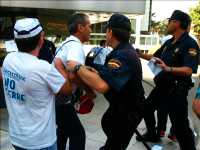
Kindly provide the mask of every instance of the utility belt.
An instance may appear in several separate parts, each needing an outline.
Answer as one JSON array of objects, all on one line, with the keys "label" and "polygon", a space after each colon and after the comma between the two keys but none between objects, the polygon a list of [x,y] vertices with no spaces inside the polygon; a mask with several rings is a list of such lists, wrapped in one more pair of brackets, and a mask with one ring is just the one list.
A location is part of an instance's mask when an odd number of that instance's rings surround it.
[{"label": "utility belt", "polygon": [[156,76],[155,77],[154,79],[155,85],[161,88],[165,88],[168,89],[166,88],[176,87],[180,87],[182,86],[186,88],[190,88],[189,89],[193,87],[195,85],[192,82],[190,75],[189,77],[174,76],[168,73],[162,72]]},{"label": "utility belt", "polygon": [[193,86],[192,82],[184,81],[176,80],[172,80],[174,81],[157,82],[156,87],[157,89],[158,87],[159,91],[164,93],[168,95],[168,94],[171,95],[176,95],[185,96],[183,95],[187,96],[189,91],[194,85]]}]

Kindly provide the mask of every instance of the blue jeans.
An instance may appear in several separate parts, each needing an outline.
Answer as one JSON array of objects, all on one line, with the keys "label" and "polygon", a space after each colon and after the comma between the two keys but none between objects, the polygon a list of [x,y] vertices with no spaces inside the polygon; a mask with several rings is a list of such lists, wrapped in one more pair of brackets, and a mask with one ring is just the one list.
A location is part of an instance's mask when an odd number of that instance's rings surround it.
[{"label": "blue jeans", "polygon": [[54,144],[48,147],[40,149],[25,149],[14,145],[12,146],[16,149],[14,150],[57,150],[57,142],[54,143]]}]

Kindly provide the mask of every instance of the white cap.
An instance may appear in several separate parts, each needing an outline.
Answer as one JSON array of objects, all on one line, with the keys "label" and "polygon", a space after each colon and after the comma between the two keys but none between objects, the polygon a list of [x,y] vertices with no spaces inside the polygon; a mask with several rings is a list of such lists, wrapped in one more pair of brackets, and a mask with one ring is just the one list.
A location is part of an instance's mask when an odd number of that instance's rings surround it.
[{"label": "white cap", "polygon": [[24,18],[26,19],[21,19],[16,21],[14,28],[14,36],[16,39],[20,39],[33,37],[40,33],[43,30],[38,19],[34,18]]}]

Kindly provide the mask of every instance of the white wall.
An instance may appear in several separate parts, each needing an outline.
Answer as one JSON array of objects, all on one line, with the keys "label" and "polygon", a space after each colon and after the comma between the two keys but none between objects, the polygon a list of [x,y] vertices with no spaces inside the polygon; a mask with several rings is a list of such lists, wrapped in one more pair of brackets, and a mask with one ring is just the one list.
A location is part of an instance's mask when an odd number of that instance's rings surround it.
[{"label": "white wall", "polygon": [[122,1],[116,1],[112,0],[108,1],[104,0],[93,0],[95,1],[89,0],[83,0],[77,1],[79,0],[69,1],[71,0],[64,1],[54,0],[56,1],[51,0],[47,1],[48,0],[39,0],[41,1],[35,0],[0,0],[0,6],[15,7],[21,7],[40,8],[45,8],[62,9],[81,10],[101,11],[108,12],[118,12],[129,13],[140,14],[144,14],[145,10],[145,6],[146,0],[142,0]]},{"label": "white wall", "polygon": [[144,31],[148,31],[149,22],[149,18],[150,4],[150,0],[146,0],[145,10],[145,14],[142,16],[141,25],[141,30]]}]

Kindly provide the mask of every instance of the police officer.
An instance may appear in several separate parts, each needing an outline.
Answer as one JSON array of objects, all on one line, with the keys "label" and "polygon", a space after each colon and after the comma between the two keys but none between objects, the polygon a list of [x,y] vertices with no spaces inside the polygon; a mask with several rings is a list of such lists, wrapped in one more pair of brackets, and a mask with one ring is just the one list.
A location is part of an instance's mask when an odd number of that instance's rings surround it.
[{"label": "police officer", "polygon": [[[167,30],[169,34],[173,35],[173,37],[165,42],[153,55],[149,55],[141,54],[142,58],[149,59],[155,56],[156,64],[163,69],[154,79],[156,86],[149,95],[145,109],[145,121],[147,128],[147,133],[144,134],[143,137],[146,141],[150,141],[154,142],[159,140],[156,134],[154,113],[155,109],[160,109],[167,112],[169,115],[173,128],[175,128],[175,134],[179,143],[181,150],[196,150],[194,141],[194,137],[192,132],[189,126],[188,115],[188,105],[187,98],[188,92],[191,87],[191,74],[197,72],[199,48],[197,44],[188,34],[187,29],[189,24],[191,20],[189,15],[179,10],[175,10],[172,15],[169,19],[168,29]],[[141,140],[139,137],[137,140]]]},{"label": "police officer", "polygon": [[103,116],[102,121],[102,126],[103,130],[107,137],[105,145],[99,149],[104,150],[124,150],[128,147],[129,142],[142,118],[143,106],[144,94],[144,90],[142,84],[142,70],[140,61],[135,50],[129,42],[131,29],[131,24],[129,19],[123,15],[119,14],[115,14],[111,16],[108,22],[107,27],[106,37],[108,45],[112,47],[113,51],[107,56],[105,64],[101,65],[95,64],[95,68],[98,72],[98,74],[89,70],[84,66],[71,61],[68,64],[69,69],[73,69],[84,82],[94,89],[101,93],[104,93],[105,98],[109,101],[109,107]]}]

